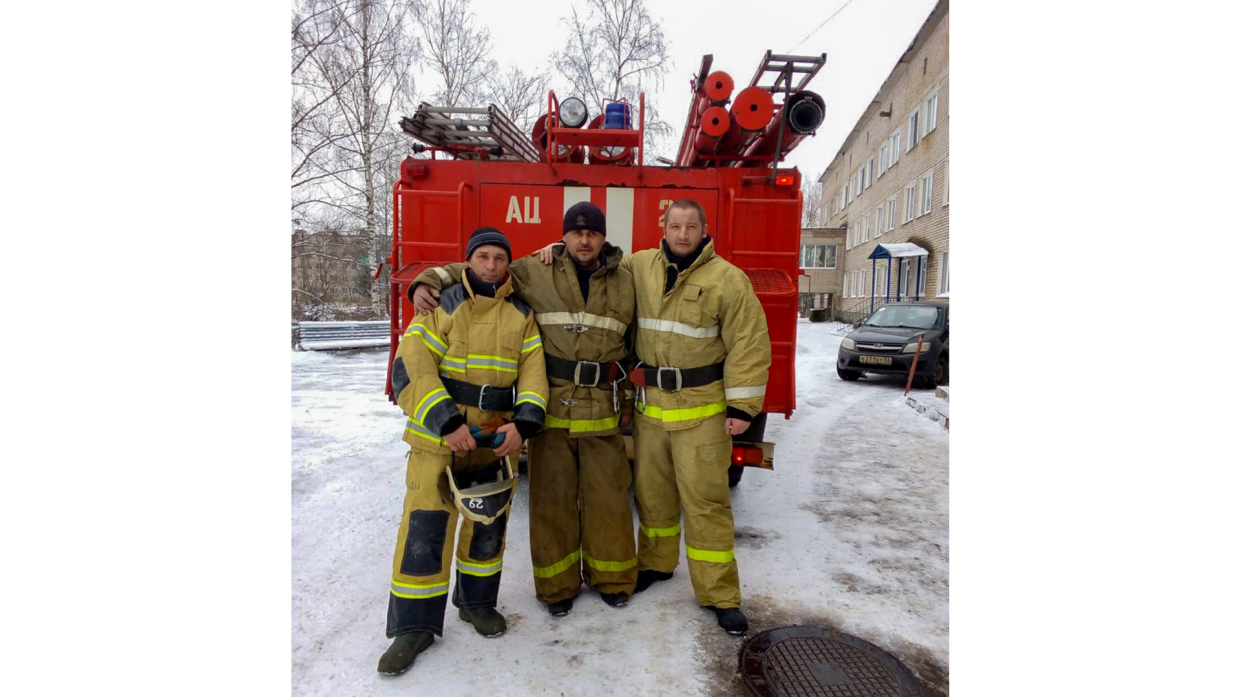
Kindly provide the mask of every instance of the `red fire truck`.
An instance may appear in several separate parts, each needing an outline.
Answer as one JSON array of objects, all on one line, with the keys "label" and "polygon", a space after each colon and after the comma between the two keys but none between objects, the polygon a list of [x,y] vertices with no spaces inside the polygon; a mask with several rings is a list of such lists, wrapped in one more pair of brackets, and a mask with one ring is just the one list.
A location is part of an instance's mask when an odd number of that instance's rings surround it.
[{"label": "red fire truck", "polygon": [[763,441],[767,413],[791,415],[796,405],[795,366],[801,214],[800,172],[778,167],[779,160],[822,122],[822,99],[803,88],[825,61],[825,56],[777,56],[767,52],[750,86],[731,99],[732,80],[725,72],[710,73],[711,56],[704,57],[698,76],[691,83],[694,94],[679,151],[670,166],[645,165],[645,95],[634,106],[617,101],[587,124],[585,104],[573,97],[560,102],[553,91],[548,96],[548,109],[528,137],[518,131],[497,107],[451,108],[422,104],[414,117],[402,119],[402,128],[417,140],[413,151],[430,155],[405,158],[393,191],[393,246],[391,258],[391,347],[386,391],[393,402],[390,369],[400,340],[415,311],[406,293],[414,278],[426,269],[463,260],[469,232],[482,225],[503,229],[517,258],[560,239],[563,213],[577,202],[590,200],[607,214],[608,241],[628,253],[659,246],[666,207],[683,197],[702,204],[717,253],[747,273],[764,308],[772,346],[772,361],[763,412],[748,432],[737,437],[730,483],[739,482],[743,465],[773,468],[773,446]]}]

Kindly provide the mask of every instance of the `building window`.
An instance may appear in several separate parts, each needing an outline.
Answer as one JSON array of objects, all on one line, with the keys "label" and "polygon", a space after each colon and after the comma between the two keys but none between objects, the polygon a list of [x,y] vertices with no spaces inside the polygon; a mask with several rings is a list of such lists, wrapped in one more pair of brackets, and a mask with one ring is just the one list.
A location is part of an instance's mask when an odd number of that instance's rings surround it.
[{"label": "building window", "polygon": [[901,138],[900,131],[897,129],[893,134],[891,138],[891,166],[894,166],[898,162],[900,154],[900,146]]},{"label": "building window", "polygon": [[884,231],[888,229],[886,225],[886,202],[876,209],[877,222],[876,231],[876,236],[881,235]]},{"label": "building window", "polygon": [[917,269],[919,268],[919,259],[916,258],[912,260],[906,260],[905,263],[907,266],[905,273],[904,290],[904,295],[911,298],[914,294]]},{"label": "building window", "polygon": [[942,295],[948,293],[950,289],[949,262],[949,252],[944,252],[940,254],[939,265],[939,285],[937,294]]},{"label": "building window", "polygon": [[887,210],[887,225],[886,230],[889,231],[894,229],[896,223],[897,213],[897,200],[894,196],[886,202]]},{"label": "building window", "polygon": [[816,244],[814,245],[802,245],[801,252],[801,268],[833,269],[836,267],[836,256],[837,244]]},{"label": "building window", "polygon": [[924,103],[924,111],[925,115],[924,122],[924,134],[928,134],[934,130],[937,124],[937,104],[938,92],[937,90],[927,98]]},{"label": "building window", "polygon": [[887,171],[889,163],[889,149],[890,145],[889,141],[884,141],[880,147],[879,160],[879,175],[880,177]]},{"label": "building window", "polygon": [[910,267],[908,258],[903,258],[900,262],[896,286],[897,288],[897,293],[902,292],[907,295],[907,290],[909,271]]},{"label": "building window", "polygon": [[911,151],[919,141],[921,135],[919,131],[919,111],[914,110],[909,117],[907,124],[908,128],[908,144],[905,152]]},{"label": "building window", "polygon": [[843,297],[851,297],[851,278],[849,275],[845,275],[843,293]]},{"label": "building window", "polygon": [[944,190],[944,201],[943,205],[946,206],[949,204],[950,180],[949,175],[949,163],[945,161]]},{"label": "building window", "polygon": [[906,223],[910,221],[915,217],[916,205],[916,182],[912,182],[906,186],[904,222]]},{"label": "building window", "polygon": [[929,172],[923,176],[921,180],[922,188],[922,194],[920,214],[926,214],[931,211],[932,203],[933,177],[933,172]]},{"label": "building window", "polygon": [[919,280],[918,279],[918,284],[917,296],[924,298],[926,293],[926,281],[928,274],[928,257],[922,257],[925,259]]},{"label": "building window", "polygon": [[860,220],[862,235],[862,242],[868,242],[870,238],[870,219],[868,215],[864,215]]},{"label": "building window", "polygon": [[874,161],[872,157],[865,165],[866,179],[866,186],[868,187],[873,185],[874,166]]}]

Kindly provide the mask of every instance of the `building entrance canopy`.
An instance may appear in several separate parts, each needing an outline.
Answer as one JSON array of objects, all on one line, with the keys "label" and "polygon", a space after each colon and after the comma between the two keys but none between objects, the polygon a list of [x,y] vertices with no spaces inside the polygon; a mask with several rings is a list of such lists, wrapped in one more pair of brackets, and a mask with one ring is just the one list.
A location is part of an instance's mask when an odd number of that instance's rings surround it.
[{"label": "building entrance canopy", "polygon": [[[915,243],[891,243],[889,244],[879,244],[869,256],[872,261],[872,275],[870,312],[874,311],[875,299],[878,294],[877,283],[878,277],[876,268],[877,260],[887,260],[887,279],[885,293],[885,302],[891,301],[890,287],[890,268],[891,260],[910,257],[917,257],[917,278],[913,298],[918,301],[924,269],[929,252]],[[897,301],[901,300],[906,280],[900,277],[897,281]]]}]

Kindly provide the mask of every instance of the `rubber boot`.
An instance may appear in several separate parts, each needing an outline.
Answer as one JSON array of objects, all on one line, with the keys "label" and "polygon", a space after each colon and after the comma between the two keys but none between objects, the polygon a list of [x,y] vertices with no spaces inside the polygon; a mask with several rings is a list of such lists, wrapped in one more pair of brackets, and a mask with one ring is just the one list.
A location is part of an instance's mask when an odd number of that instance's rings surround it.
[{"label": "rubber boot", "polygon": [[616,593],[600,593],[600,595],[606,604],[612,607],[624,607],[627,603],[629,599],[629,594],[622,592]]},{"label": "rubber boot", "polygon": [[388,650],[380,657],[378,664],[378,672],[387,675],[399,675],[411,667],[417,655],[433,644],[435,635],[428,631],[414,631],[396,636]]},{"label": "rubber boot", "polygon": [[639,593],[649,588],[654,582],[659,581],[668,580],[672,578],[673,572],[661,572],[650,569],[643,569],[638,572],[634,594]]},{"label": "rubber boot", "polygon": [[559,617],[566,616],[571,610],[575,599],[571,597],[564,600],[559,601],[555,603],[548,604],[547,608],[550,614],[555,617]]},{"label": "rubber boot", "polygon": [[738,608],[714,608],[719,626],[732,635],[743,635],[748,629],[748,622],[746,617],[742,611]]},{"label": "rubber boot", "polygon": [[506,619],[493,607],[482,607],[478,608],[459,608],[459,618],[472,624],[477,632],[488,638],[500,636],[506,631]]}]

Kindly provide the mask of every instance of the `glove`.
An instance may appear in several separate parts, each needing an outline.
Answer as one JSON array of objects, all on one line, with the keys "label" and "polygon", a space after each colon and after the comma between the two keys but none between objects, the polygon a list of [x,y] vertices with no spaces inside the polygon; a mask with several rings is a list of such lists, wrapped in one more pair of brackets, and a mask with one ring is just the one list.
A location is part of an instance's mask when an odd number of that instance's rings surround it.
[{"label": "glove", "polygon": [[505,434],[501,433],[496,433],[496,429],[505,424],[511,421],[498,417],[478,425],[469,426],[470,433],[480,447],[491,448],[495,448],[502,444],[505,438]]}]

